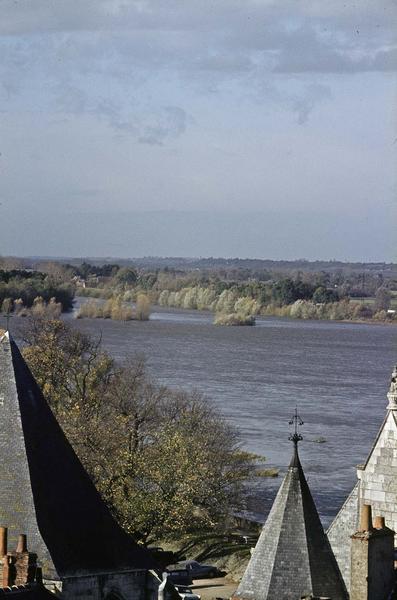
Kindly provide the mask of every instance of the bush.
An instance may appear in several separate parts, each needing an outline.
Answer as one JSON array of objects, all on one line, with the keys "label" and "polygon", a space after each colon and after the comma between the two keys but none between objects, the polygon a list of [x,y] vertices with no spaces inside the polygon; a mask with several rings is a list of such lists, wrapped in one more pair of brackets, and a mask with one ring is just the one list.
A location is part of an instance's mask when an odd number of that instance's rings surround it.
[{"label": "bush", "polygon": [[102,305],[101,305],[93,300],[83,304],[80,308],[76,316],[78,318],[100,318],[127,321],[132,320],[134,316],[132,308],[124,304],[119,296],[117,296],[108,300]]},{"label": "bush", "polygon": [[149,320],[150,312],[150,303],[149,299],[147,295],[142,293],[137,296],[135,311],[135,319],[143,321]]},{"label": "bush", "polygon": [[216,315],[214,321],[214,325],[231,326],[251,326],[255,325],[255,317],[252,315],[246,315],[237,313],[233,313],[225,314],[221,313]]}]

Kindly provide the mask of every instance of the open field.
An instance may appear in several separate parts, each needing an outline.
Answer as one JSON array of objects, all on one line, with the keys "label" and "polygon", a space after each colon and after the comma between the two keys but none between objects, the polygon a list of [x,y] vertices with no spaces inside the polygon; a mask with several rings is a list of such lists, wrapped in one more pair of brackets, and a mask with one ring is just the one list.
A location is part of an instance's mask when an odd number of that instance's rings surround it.
[{"label": "open field", "polygon": [[[359,302],[372,307],[375,303],[375,299],[376,300],[374,296],[369,296],[371,297],[350,297],[351,301],[355,302]],[[393,291],[390,292],[391,296],[391,299],[390,308],[396,310],[397,310],[397,292]]]}]

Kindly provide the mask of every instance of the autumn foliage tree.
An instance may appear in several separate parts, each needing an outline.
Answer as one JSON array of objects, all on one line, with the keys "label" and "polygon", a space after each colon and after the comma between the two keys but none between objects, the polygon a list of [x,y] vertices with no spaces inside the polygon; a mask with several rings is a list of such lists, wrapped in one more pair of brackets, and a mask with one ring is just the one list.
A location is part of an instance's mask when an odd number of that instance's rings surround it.
[{"label": "autumn foliage tree", "polygon": [[32,317],[24,334],[26,345],[24,355],[41,388],[80,458],[114,515],[125,529],[144,542],[166,537],[175,538],[189,532],[221,528],[232,510],[243,506],[243,484],[254,472],[255,458],[242,451],[237,431],[220,416],[201,394],[171,390],[156,383],[148,373],[143,358],[135,356],[123,365],[116,365],[111,357],[102,350],[100,341],[94,340],[58,320]]}]

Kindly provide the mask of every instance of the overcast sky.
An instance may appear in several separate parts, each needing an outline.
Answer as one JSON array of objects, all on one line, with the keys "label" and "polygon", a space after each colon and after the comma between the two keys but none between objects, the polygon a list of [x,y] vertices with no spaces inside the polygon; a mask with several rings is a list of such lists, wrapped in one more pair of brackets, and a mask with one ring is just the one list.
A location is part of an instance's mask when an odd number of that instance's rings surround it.
[{"label": "overcast sky", "polygon": [[393,0],[57,0],[0,0],[0,215],[2,227],[0,255],[121,256],[165,255],[370,260],[396,260],[396,176],[397,130],[396,118],[397,10]]}]

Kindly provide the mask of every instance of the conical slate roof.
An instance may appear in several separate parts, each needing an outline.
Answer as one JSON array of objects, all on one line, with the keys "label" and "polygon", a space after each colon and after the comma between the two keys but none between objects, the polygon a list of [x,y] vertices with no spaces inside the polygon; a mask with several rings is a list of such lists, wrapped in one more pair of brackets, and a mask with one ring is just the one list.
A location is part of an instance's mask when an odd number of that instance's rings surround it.
[{"label": "conical slate roof", "polygon": [[14,550],[18,533],[27,533],[29,550],[36,553],[42,562],[44,577],[50,579],[91,573],[150,568],[154,567],[150,554],[139,546],[117,525],[66,438],[12,338],[6,333],[0,339],[0,524],[9,528],[9,549]]},{"label": "conical slate roof", "polygon": [[323,529],[298,456],[297,443],[295,443],[294,452],[288,471],[278,493],[243,577],[234,597],[249,600],[297,600],[305,595],[323,596],[338,600],[346,600],[346,595],[343,582],[332,551]]}]

